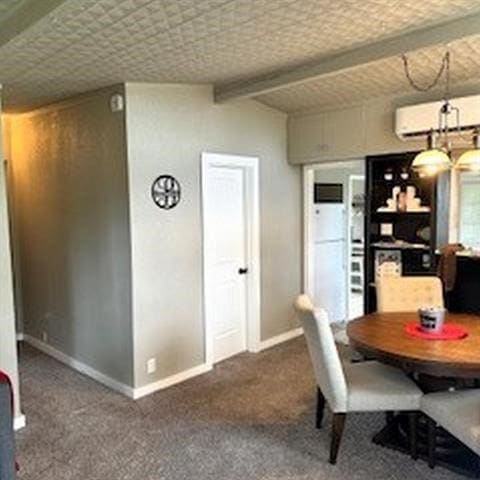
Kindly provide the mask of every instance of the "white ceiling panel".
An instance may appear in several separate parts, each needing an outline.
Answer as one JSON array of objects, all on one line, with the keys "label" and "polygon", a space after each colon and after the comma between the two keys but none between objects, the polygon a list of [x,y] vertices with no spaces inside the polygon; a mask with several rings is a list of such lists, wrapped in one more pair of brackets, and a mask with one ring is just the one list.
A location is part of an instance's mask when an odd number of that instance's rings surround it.
[{"label": "white ceiling panel", "polygon": [[[66,0],[61,6],[0,48],[0,82],[4,84],[6,109],[22,109],[109,84],[127,81],[209,83],[221,85],[301,64],[330,54],[414,29],[460,17],[480,9],[480,0],[225,0]],[[297,110],[307,103],[304,96],[316,90],[316,101],[322,101],[321,87],[313,83],[262,96],[264,101],[287,110]],[[358,92],[367,95],[375,94],[376,89],[359,80],[358,86],[353,86],[341,75],[346,87],[337,86],[334,94],[340,98],[349,97]],[[369,77],[362,66],[357,76]],[[0,0],[0,5],[15,2]]]}]

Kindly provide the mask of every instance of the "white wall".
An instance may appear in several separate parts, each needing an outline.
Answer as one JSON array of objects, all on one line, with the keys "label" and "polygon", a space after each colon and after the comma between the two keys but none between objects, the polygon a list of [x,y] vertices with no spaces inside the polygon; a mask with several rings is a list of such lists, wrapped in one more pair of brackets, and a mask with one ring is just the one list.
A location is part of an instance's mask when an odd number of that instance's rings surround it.
[{"label": "white wall", "polygon": [[2,139],[0,135],[0,369],[6,372],[12,380],[14,386],[15,396],[15,416],[20,415],[20,404],[18,376],[17,354],[14,305],[13,294],[10,242],[9,235],[9,224],[7,202],[6,180],[5,176],[4,159],[2,147]]},{"label": "white wall", "polygon": [[[204,343],[202,303],[202,235],[200,193],[200,156],[202,151],[260,156],[261,194],[261,302],[261,337],[266,339],[287,331],[297,326],[292,304],[301,287],[301,184],[299,167],[288,166],[286,155],[286,115],[250,100],[222,105],[214,105],[211,87],[201,86],[127,84],[127,138],[128,144],[132,246],[135,362],[135,386],[139,387],[204,363]],[[172,211],[162,211],[155,206],[150,197],[151,184],[159,174],[172,174],[181,182],[183,197],[181,203]],[[154,375],[146,375],[146,361],[153,356],[157,359],[158,370]]]}]

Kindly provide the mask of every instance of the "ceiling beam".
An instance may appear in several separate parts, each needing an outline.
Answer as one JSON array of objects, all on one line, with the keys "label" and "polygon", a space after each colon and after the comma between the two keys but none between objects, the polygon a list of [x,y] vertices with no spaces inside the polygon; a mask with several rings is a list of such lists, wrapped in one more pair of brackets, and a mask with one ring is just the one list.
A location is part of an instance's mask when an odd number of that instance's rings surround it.
[{"label": "ceiling beam", "polygon": [[2,46],[17,36],[51,12],[66,0],[26,0],[20,2],[18,7],[12,9],[12,12],[1,18],[0,25],[0,46]]},{"label": "ceiling beam", "polygon": [[275,71],[270,74],[215,88],[215,100],[219,103],[234,99],[252,97],[277,90],[292,85],[317,79],[323,76],[333,74],[412,51],[436,45],[445,44],[472,35],[480,34],[480,12],[425,28],[416,30],[329,56],[314,62],[284,70]]}]

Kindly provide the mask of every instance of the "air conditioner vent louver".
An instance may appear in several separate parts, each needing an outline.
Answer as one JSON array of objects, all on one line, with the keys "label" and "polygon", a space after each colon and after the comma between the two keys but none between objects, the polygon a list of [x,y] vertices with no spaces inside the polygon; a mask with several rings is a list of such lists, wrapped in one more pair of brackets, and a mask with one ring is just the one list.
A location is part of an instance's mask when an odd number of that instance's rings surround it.
[{"label": "air conditioner vent louver", "polygon": [[[404,140],[425,137],[431,129],[438,130],[438,123],[439,111],[443,103],[439,101],[402,107],[397,109],[395,115],[395,130],[396,134],[399,138]],[[459,109],[460,113],[460,130],[465,131],[472,130],[480,125],[480,95],[456,98],[450,100],[451,105]],[[456,115],[453,112],[449,117],[449,126],[452,133],[457,129]]]}]

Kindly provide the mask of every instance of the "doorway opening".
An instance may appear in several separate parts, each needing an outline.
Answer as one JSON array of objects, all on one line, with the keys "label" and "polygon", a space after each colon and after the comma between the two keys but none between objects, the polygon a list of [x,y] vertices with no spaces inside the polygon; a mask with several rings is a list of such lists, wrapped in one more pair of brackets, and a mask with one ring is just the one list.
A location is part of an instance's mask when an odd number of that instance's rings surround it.
[{"label": "doorway opening", "polygon": [[212,365],[246,350],[258,351],[260,340],[260,270],[259,251],[260,247],[259,226],[259,171],[258,158],[234,155],[202,153],[202,190],[204,279],[205,355],[207,365]]},{"label": "doorway opening", "polygon": [[328,313],[330,322],[335,325],[338,340],[346,342],[345,328],[347,322],[364,314],[364,254],[365,250],[364,237],[365,205],[365,159],[312,165],[304,167],[304,275],[305,290],[311,297],[316,306],[324,308]]}]

